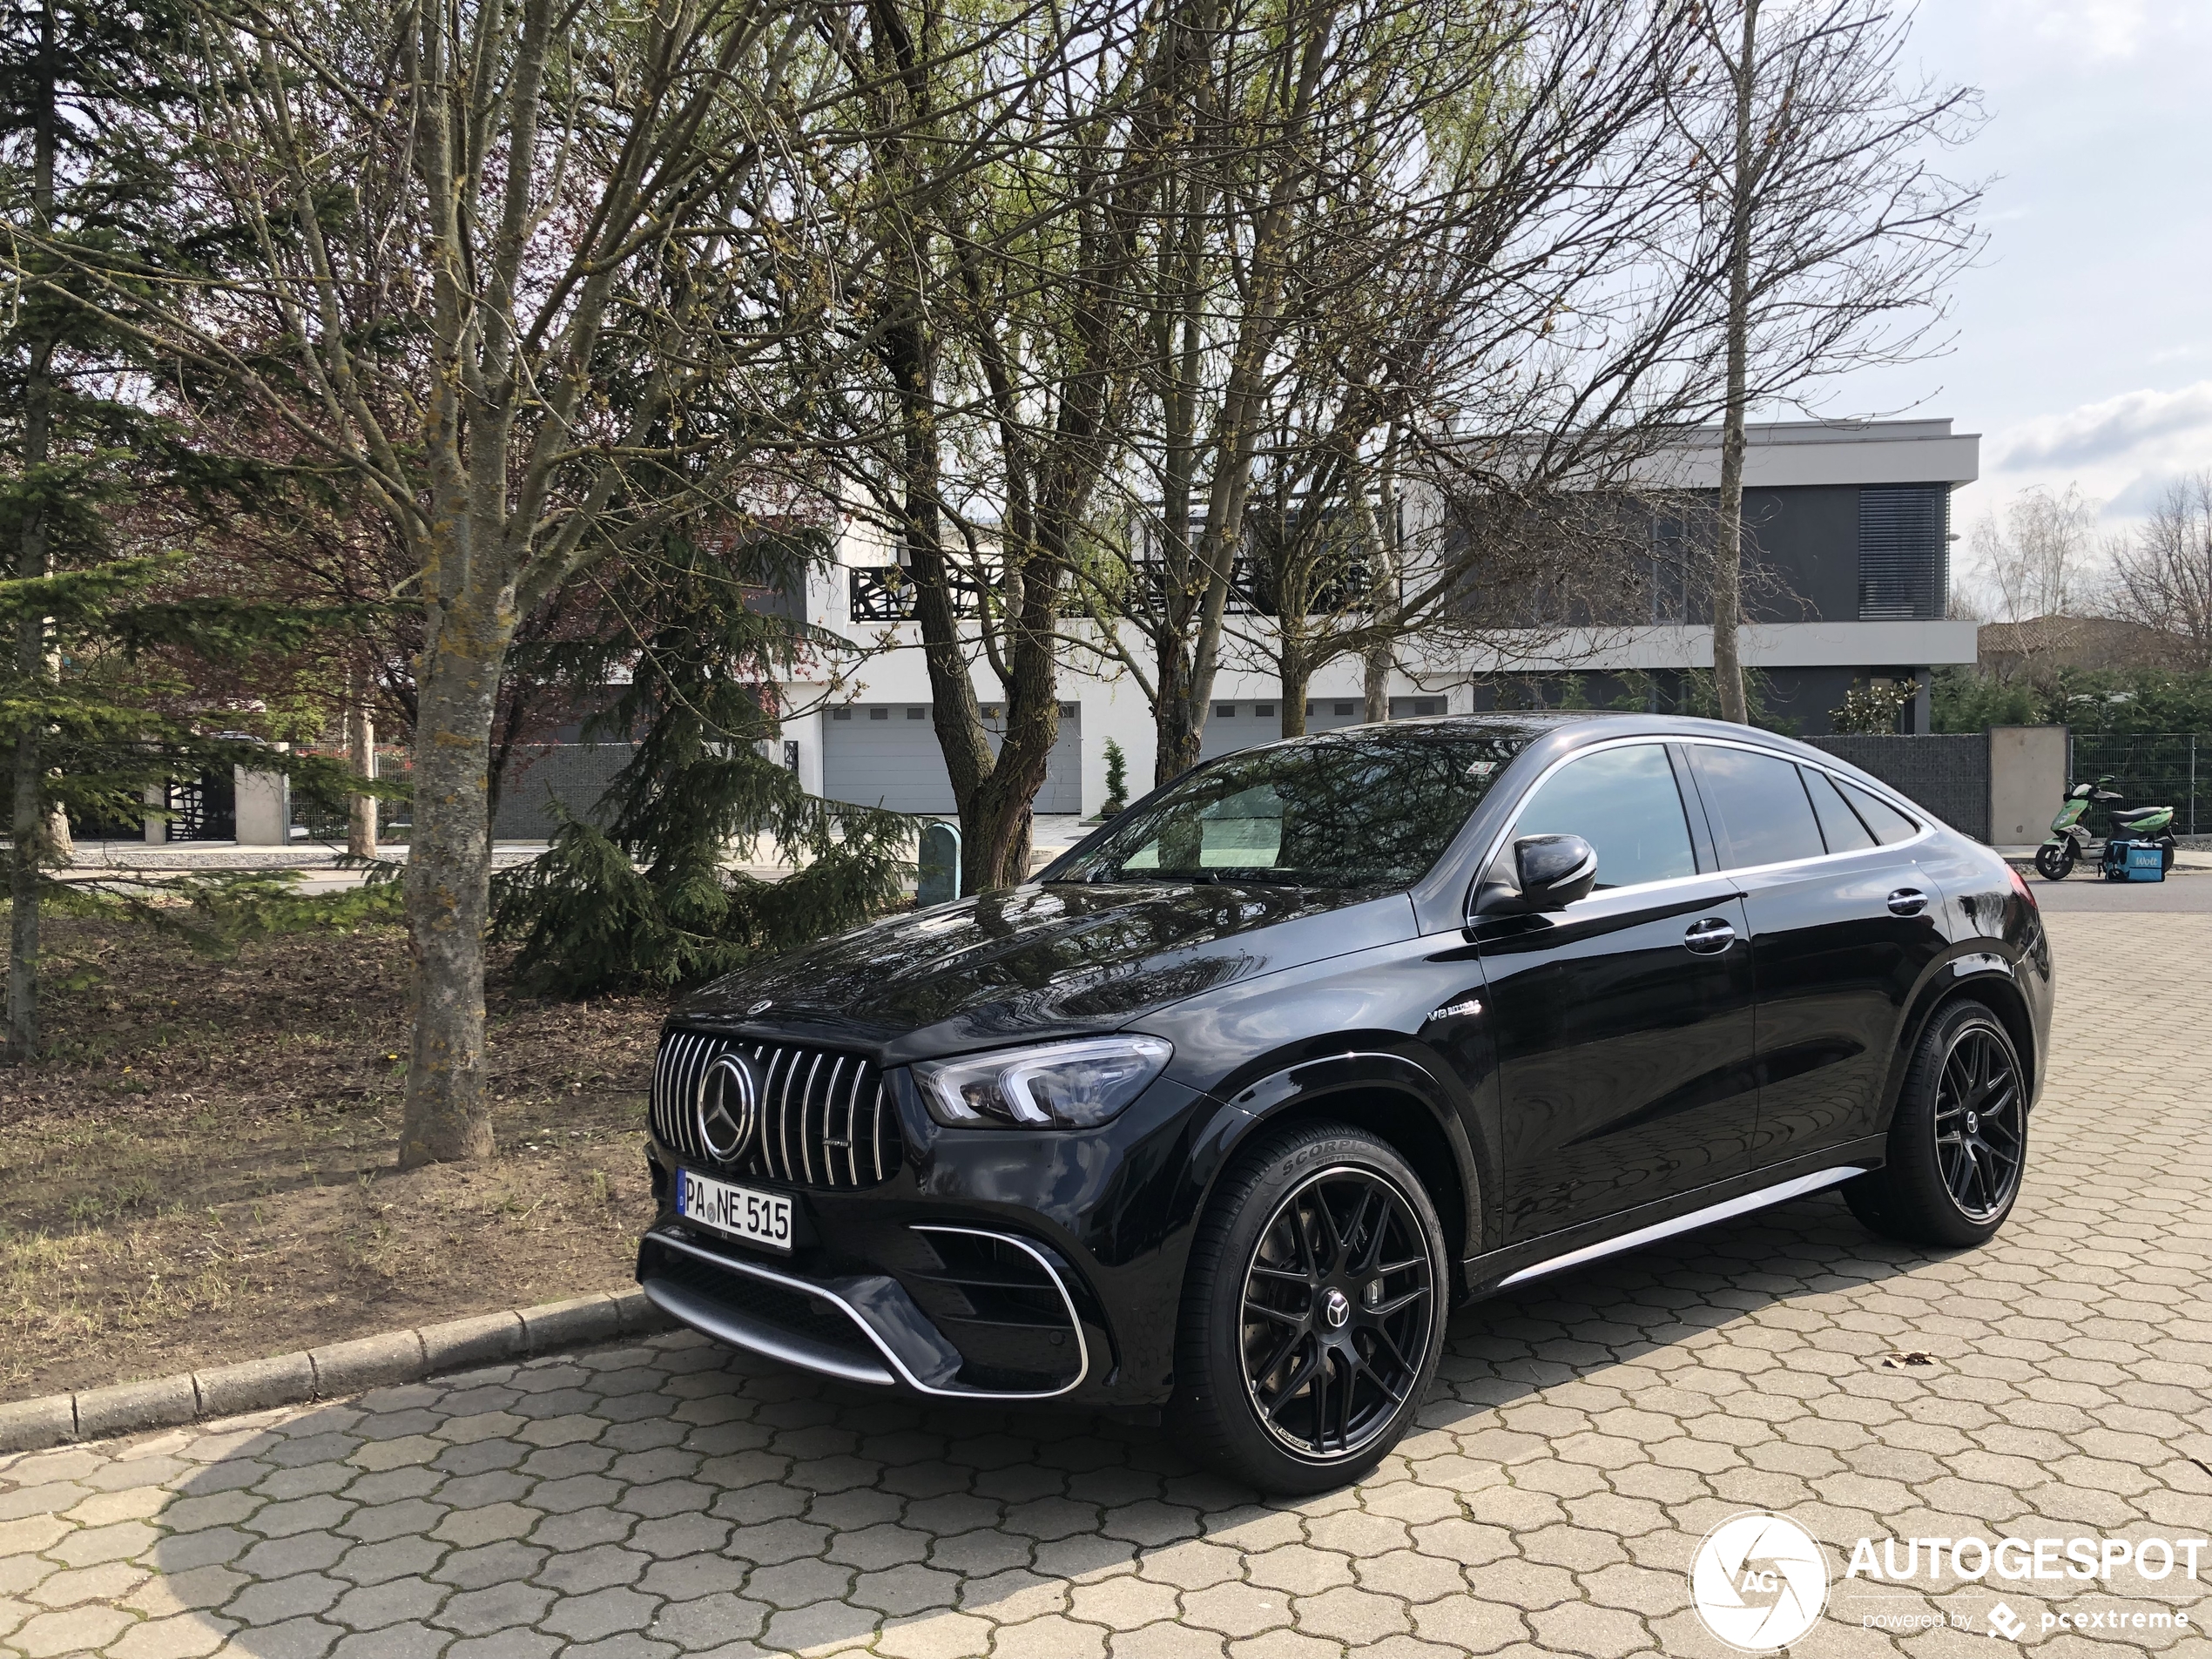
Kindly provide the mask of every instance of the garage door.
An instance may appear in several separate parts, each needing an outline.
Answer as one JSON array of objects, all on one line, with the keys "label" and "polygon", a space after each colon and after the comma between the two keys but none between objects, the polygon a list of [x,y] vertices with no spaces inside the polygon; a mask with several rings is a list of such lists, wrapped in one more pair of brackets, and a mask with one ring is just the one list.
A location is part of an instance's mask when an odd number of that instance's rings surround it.
[{"label": "garage door", "polygon": [[[912,813],[950,815],[956,808],[928,705],[858,704],[831,711],[824,725],[824,792],[830,799]],[[1061,704],[1058,738],[1048,760],[1047,776],[1034,808],[1039,813],[1078,814],[1082,812],[1082,756],[1079,703]],[[995,752],[1001,723],[995,708],[986,707],[986,724]]]},{"label": "garage door", "polygon": [[[1202,740],[1201,759],[1208,759],[1281,738],[1279,704],[1271,700],[1217,702],[1211,705]],[[1325,698],[1308,699],[1305,728],[1311,733],[1364,723],[1364,698]]]}]

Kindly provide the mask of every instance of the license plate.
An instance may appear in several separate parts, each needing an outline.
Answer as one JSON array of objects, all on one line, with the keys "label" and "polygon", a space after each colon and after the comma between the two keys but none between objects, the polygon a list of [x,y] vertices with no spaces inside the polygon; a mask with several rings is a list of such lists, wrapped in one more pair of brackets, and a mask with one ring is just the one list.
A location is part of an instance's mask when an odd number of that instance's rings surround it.
[{"label": "license plate", "polygon": [[676,1209],[680,1217],[735,1238],[787,1252],[792,1247],[792,1201],[788,1197],[754,1190],[716,1181],[681,1169],[677,1171]]}]

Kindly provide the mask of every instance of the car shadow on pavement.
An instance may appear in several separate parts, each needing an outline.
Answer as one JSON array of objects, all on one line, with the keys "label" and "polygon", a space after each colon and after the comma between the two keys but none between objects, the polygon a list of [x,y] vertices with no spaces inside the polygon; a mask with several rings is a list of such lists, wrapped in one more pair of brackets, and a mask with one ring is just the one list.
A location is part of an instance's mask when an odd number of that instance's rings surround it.
[{"label": "car shadow on pavement", "polygon": [[[1161,1431],[1083,1414],[914,1404],[803,1376],[676,1331],[643,1343],[453,1376],[143,1445],[143,1477],[165,1492],[137,1561],[158,1573],[112,1598],[137,1627],[127,1659],[223,1652],[258,1659],[549,1659],[554,1653],[627,1659],[711,1650],[826,1653],[872,1642],[884,1654],[1096,1652],[1098,1633],[1215,1606],[1217,1629],[1261,1629],[1293,1588],[1237,1568],[1253,1551],[1310,1555],[1316,1516],[1379,1525],[1373,1543],[1447,1570],[1460,1568],[1421,1554],[1420,1527],[1480,1527],[1487,1504],[1510,1496],[1512,1467],[1556,1451],[1561,1435],[1605,1433],[1548,1400],[1624,1366],[1705,1399],[1745,1388],[1767,1362],[1804,1369],[1808,1386],[1829,1373],[1866,1373],[1899,1335],[1809,1305],[1830,1291],[1855,1291],[1932,1258],[1871,1237],[1831,1193],[1602,1263],[1459,1312],[1420,1426],[1357,1494],[1268,1501],[1201,1470]],[[1689,1414],[1676,1452],[1684,1469],[1732,1455]],[[45,1457],[100,1460],[87,1447]]]}]

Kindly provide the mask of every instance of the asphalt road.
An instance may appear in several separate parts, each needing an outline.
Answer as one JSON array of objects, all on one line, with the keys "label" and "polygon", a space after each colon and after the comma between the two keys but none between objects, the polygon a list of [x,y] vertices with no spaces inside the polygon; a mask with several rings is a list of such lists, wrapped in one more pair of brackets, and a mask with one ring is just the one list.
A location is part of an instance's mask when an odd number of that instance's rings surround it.
[{"label": "asphalt road", "polygon": [[2051,882],[2032,875],[2027,879],[2040,907],[2048,914],[2075,912],[2212,914],[2212,874],[2193,873],[2171,874],[2160,883],[2111,883],[2079,873],[2063,881]]}]

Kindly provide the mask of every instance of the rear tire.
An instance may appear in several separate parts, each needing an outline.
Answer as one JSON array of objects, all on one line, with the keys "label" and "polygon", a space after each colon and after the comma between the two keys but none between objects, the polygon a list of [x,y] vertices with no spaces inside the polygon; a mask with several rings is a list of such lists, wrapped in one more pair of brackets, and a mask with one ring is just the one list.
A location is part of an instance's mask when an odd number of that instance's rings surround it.
[{"label": "rear tire", "polygon": [[1305,1494],[1338,1487],[1366,1475],[1413,1425],[1440,1359],[1451,1287],[1444,1230],[1421,1181],[1387,1143],[1343,1123],[1325,1122],[1271,1136],[1238,1162],[1224,1179],[1197,1230],[1184,1287],[1178,1332],[1172,1426],[1189,1451],[1224,1473],[1270,1494]]},{"label": "rear tire", "polygon": [[1941,1010],[1921,1036],[1893,1117],[1885,1168],[1847,1183],[1842,1190],[1854,1212],[1867,1226],[1888,1237],[1918,1244],[1962,1248],[1984,1243],[2000,1228],[2017,1199],[2027,1149],[2026,1076],[2009,1033],[1993,1012],[1979,1001],[1960,1001]]},{"label": "rear tire", "polygon": [[2040,875],[2049,880],[2062,880],[2071,873],[2074,863],[2074,849],[2070,843],[2060,844],[2048,844],[2040,846],[2035,856],[2035,867]]}]

